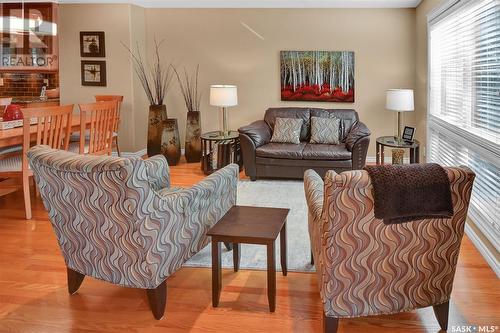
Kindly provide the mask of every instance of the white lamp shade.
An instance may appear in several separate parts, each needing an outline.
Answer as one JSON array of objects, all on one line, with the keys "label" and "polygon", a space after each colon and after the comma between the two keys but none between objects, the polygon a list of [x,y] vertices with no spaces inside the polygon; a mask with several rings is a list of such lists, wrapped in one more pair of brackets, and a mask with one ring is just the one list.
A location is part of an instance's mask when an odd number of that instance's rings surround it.
[{"label": "white lamp shade", "polygon": [[386,108],[389,110],[401,112],[414,111],[414,95],[413,90],[409,89],[388,89],[386,95]]},{"label": "white lamp shade", "polygon": [[233,85],[211,85],[210,90],[210,104],[214,106],[224,107],[235,106],[238,104],[237,95],[237,87]]}]

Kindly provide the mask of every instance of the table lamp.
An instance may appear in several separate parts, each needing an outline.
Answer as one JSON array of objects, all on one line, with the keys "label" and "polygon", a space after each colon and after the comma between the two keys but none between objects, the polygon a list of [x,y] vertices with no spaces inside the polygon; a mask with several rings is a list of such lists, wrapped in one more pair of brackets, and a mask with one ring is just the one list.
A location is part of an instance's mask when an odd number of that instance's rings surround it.
[{"label": "table lamp", "polygon": [[413,90],[409,89],[388,89],[386,95],[386,109],[398,112],[398,121],[397,138],[400,143],[402,139],[401,132],[401,113],[414,111],[414,97]]},{"label": "table lamp", "polygon": [[237,87],[234,85],[211,85],[210,90],[210,105],[215,106],[221,107],[223,115],[223,126],[222,135],[226,136],[229,134],[227,122],[227,107],[234,106],[238,105],[237,96]]}]

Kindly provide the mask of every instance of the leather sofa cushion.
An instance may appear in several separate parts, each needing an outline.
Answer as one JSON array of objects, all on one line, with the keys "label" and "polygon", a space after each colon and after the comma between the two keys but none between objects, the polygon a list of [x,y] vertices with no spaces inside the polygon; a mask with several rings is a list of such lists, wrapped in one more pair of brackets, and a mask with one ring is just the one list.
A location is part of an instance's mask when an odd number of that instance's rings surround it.
[{"label": "leather sofa cushion", "polygon": [[358,115],[356,111],[352,109],[330,109],[310,108],[310,116],[313,117],[329,118],[333,117],[341,119],[340,130],[340,141],[345,143],[347,136],[350,131],[352,126],[359,121]]},{"label": "leather sofa cushion", "polygon": [[302,159],[302,152],[307,143],[302,142],[300,144],[282,143],[269,143],[259,147],[256,150],[256,155],[259,157],[277,158],[290,159]]},{"label": "leather sofa cushion", "polygon": [[347,150],[345,144],[334,145],[326,144],[306,144],[302,152],[302,156],[304,160],[347,160],[351,159],[351,152]]},{"label": "leather sofa cushion", "polygon": [[280,107],[278,108],[271,108],[267,109],[264,118],[265,121],[274,132],[274,125],[275,127],[276,118],[294,118],[303,120],[300,135],[300,141],[307,141],[309,137],[310,119],[310,113],[309,108],[289,107]]}]

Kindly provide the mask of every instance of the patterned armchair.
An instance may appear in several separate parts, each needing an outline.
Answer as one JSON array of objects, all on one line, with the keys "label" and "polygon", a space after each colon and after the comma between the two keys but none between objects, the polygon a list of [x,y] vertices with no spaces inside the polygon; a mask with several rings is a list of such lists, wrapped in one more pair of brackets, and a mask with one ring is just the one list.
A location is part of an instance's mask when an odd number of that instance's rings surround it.
[{"label": "patterned armchair", "polygon": [[325,332],[336,332],[339,318],[346,318],[397,313],[433,305],[435,314],[442,329],[446,330],[448,322],[448,306],[473,183],[475,174],[467,168],[451,168],[445,168],[450,180],[454,214],[451,219],[427,219],[400,224],[385,225],[383,221],[374,217],[374,204],[371,181],[366,171],[349,171],[338,174],[330,170],[325,177],[325,182],[312,170],[306,170],[304,183],[309,212],[309,230],[312,252],[312,261],[316,266],[319,287],[324,309],[323,326]]},{"label": "patterned armchair", "polygon": [[86,275],[122,286],[146,289],[150,305],[156,319],[161,319],[164,313],[166,298],[166,279],[209,242],[206,232],[236,203],[236,191],[239,171],[237,165],[230,165],[209,176],[189,189],[171,189],[168,164],[164,156],[155,156],[146,160],[105,156],[84,156],[43,146],[35,146],[28,153],[29,162],[60,246],[68,270],[68,289],[71,294],[75,293]]}]

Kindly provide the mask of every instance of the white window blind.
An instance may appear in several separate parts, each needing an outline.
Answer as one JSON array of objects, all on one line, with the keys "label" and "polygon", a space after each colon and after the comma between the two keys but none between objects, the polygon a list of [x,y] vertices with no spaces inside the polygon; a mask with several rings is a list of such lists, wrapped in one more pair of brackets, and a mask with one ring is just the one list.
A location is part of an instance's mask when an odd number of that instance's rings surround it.
[{"label": "white window blind", "polygon": [[471,218],[496,248],[500,249],[500,0],[457,0],[453,5],[436,17],[430,20],[428,25],[429,51],[429,97],[427,143],[428,160],[445,165],[466,165],[476,172],[476,178],[469,210]]}]

